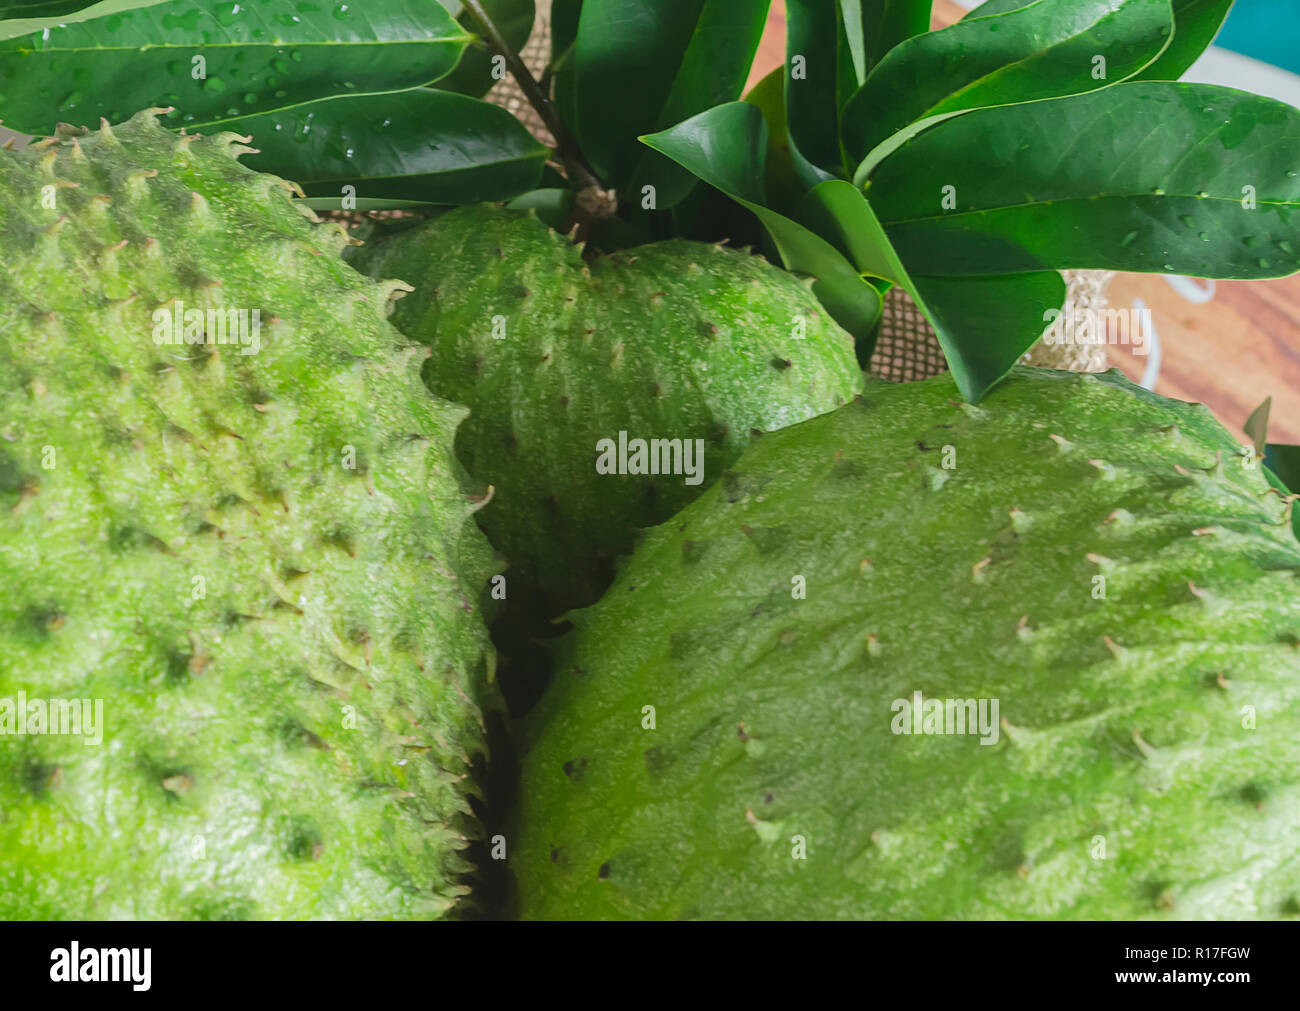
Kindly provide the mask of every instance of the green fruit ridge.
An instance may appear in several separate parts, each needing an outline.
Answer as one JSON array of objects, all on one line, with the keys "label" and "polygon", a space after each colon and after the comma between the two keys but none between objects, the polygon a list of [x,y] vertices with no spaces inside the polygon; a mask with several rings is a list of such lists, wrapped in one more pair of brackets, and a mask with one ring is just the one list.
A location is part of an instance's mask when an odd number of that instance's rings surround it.
[{"label": "green fruit ridge", "polygon": [[[1020,367],[979,406],[963,404],[949,375],[906,386],[873,381],[850,407],[759,439],[712,490],[644,540],[601,602],[579,615],[556,677],[527,733],[513,858],[522,915],[529,918],[1276,918],[1300,912],[1300,548],[1288,524],[1290,505],[1206,409],[1141,391],[1117,374],[1081,375]],[[961,732],[985,714],[988,733]]]},{"label": "green fruit ridge", "polygon": [[[374,276],[401,277],[417,289],[395,305],[392,321],[403,333],[434,348],[423,374],[433,392],[470,407],[470,416],[457,435],[457,453],[471,474],[496,490],[478,518],[492,543],[511,563],[509,578],[542,588],[555,611],[593,602],[608,581],[614,559],[632,549],[635,529],[661,523],[701,493],[740,453],[754,432],[782,428],[846,404],[863,386],[851,338],[822,310],[807,284],[750,253],[686,240],[659,242],[584,262],[584,249],[526,213],[484,205],[462,208],[358,250],[354,263]],[[703,440],[704,465],[696,484],[680,473],[635,473],[634,440]],[[600,440],[617,443],[622,431],[628,440],[627,473],[597,473]]]},{"label": "green fruit ridge", "polygon": [[[72,128],[19,152],[0,152],[0,672],[0,918],[424,918],[451,912],[466,894],[475,755],[484,752],[484,707],[492,703],[492,661],[479,601],[494,566],[451,447],[464,410],[431,397],[418,375],[427,350],[404,339],[385,319],[397,282],[375,283],[341,260],[346,234],[291,199],[292,184],[239,165],[248,137],[175,135],[160,127],[153,110],[94,133]],[[172,344],[156,310],[204,309],[185,343]],[[248,311],[246,341],[223,344],[210,309]],[[90,721],[77,726],[61,702],[86,700]],[[35,701],[49,707],[44,722],[32,716]]]}]

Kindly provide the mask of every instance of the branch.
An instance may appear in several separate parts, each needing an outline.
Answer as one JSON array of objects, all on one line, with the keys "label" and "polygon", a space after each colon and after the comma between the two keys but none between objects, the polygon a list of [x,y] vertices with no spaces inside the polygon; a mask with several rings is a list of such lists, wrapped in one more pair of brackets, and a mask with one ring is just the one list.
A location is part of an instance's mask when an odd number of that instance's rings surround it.
[{"label": "branch", "polygon": [[553,104],[518,55],[513,51],[500,30],[478,0],[463,0],[465,8],[493,48],[502,56],[524,95],[537,112],[556,141],[558,155],[570,180],[581,190],[602,185],[583,156],[578,146],[555,109]]}]

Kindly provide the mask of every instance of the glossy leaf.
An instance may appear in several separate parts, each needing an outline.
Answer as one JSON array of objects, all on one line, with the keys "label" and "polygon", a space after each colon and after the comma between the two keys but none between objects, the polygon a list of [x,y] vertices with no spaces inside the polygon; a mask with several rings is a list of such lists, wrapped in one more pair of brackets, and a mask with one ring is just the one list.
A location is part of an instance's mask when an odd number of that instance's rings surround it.
[{"label": "glossy leaf", "polygon": [[[493,52],[481,43],[466,47],[460,61],[452,72],[437,82],[437,88],[476,97],[483,97],[499,80],[493,76]],[[501,30],[512,50],[518,53],[525,47],[531,35],[535,20],[535,0],[482,0],[484,9]],[[466,32],[475,33],[475,24],[459,0],[439,0]]]},{"label": "glossy leaf", "polygon": [[765,181],[768,206],[790,216],[806,192],[795,167],[787,127],[784,102],[785,76],[784,68],[778,67],[761,80],[745,97],[744,101],[756,106],[763,114],[767,129],[768,144],[766,158]]},{"label": "glossy leaf", "polygon": [[[1283,444],[1268,444],[1263,462],[1266,476],[1272,485],[1285,494],[1300,494],[1300,452],[1300,446]],[[1291,513],[1292,530],[1300,539],[1300,507],[1293,503]]]},{"label": "glossy leaf", "polygon": [[576,133],[577,99],[575,64],[576,38],[583,0],[553,0],[551,25],[552,39],[551,68],[552,84],[552,100],[557,113],[571,133]]},{"label": "glossy leaf", "polygon": [[996,276],[942,277],[911,275],[919,304],[934,328],[963,398],[976,404],[997,384],[1041,336],[1048,325],[1049,314],[1064,307],[1068,287],[1059,272],[1049,270]]},{"label": "glossy leaf", "polygon": [[534,210],[539,218],[550,227],[558,231],[564,231],[568,224],[576,196],[572,189],[564,188],[546,188],[529,191],[516,197],[505,206],[511,209],[524,211]]},{"label": "glossy leaf", "polygon": [[393,0],[367,5],[304,4],[299,14],[284,13],[284,8],[203,0],[179,0],[111,15],[0,43],[0,116],[12,130],[47,133],[61,120],[94,124],[102,115],[116,122],[147,106],[176,106],[170,125],[201,129],[244,116],[337,95],[388,91],[426,83],[451,71],[470,37],[436,0]]},{"label": "glossy leaf", "polygon": [[830,180],[819,185],[807,194],[798,209],[796,216],[800,222],[835,246],[854,266],[859,274],[881,279],[910,289],[906,271],[894,253],[887,237],[861,191],[844,180]]},{"label": "glossy leaf", "polygon": [[1274,443],[1269,443],[1266,448],[1264,463],[1279,479],[1288,490],[1293,491],[1300,488],[1300,446]]},{"label": "glossy leaf", "polygon": [[355,197],[376,200],[414,200],[434,204],[460,204],[508,199],[537,187],[549,151],[503,108],[469,97],[433,89],[415,89],[402,92],[327,99],[232,122],[228,127],[250,136],[260,153],[243,158],[248,167],[296,180],[309,196],[340,197],[344,186],[355,187]]},{"label": "glossy leaf", "polygon": [[602,179],[622,192],[639,194],[644,185],[656,186],[658,208],[668,208],[687,194],[694,183],[691,175],[639,143],[638,136],[661,129],[740,95],[766,22],[768,0],[588,0],[583,4],[573,58],[573,125],[585,156]]},{"label": "glossy leaf", "polygon": [[[23,18],[31,19],[38,18],[57,18],[78,12],[92,5],[92,0],[0,0],[0,20]],[[136,6],[144,6],[144,3],[137,3]]]},{"label": "glossy leaf", "polygon": [[[858,72],[859,84],[893,47],[911,38],[929,32],[930,26],[932,0],[841,0],[846,28],[852,50],[862,47],[862,69]],[[852,8],[857,8],[855,19]],[[860,33],[861,43],[855,36]]]},{"label": "glossy leaf", "polygon": [[1040,2],[1040,0],[986,0],[986,2],[974,8],[966,13],[961,20],[966,21],[974,19],[998,15],[1024,8]]},{"label": "glossy leaf", "polygon": [[767,207],[763,184],[768,138],[763,113],[753,104],[735,102],[718,106],[663,132],[642,138],[645,142],[752,211],[768,230],[787,269],[815,278],[813,291],[840,325],[861,343],[872,341],[879,319],[881,303],[879,291],[863,280],[856,269],[831,244],[797,222]]},{"label": "glossy leaf", "polygon": [[969,110],[1067,96],[1106,88],[1135,74],[1156,59],[1169,42],[1173,27],[1169,0],[1039,0],[1029,6],[1000,15],[960,21],[950,27],[915,37],[892,49],[845,107],[842,131],[846,152],[858,166],[853,179],[861,185],[884,154],[938,119]]},{"label": "glossy leaf", "polygon": [[[1214,40],[1232,8],[1233,0],[1171,0],[1175,23],[1175,29],[1171,43],[1157,60],[1134,76],[1132,80],[1177,80],[1202,54]],[[989,1],[967,14],[964,20],[996,14],[1025,7],[1039,0],[987,0]]]},{"label": "glossy leaf", "polygon": [[839,112],[844,100],[856,90],[858,84],[845,33],[840,4],[831,0],[788,0],[786,7],[787,27],[787,48],[785,70],[785,105],[793,159],[805,189],[825,180],[842,176],[845,170],[840,138]]},{"label": "glossy leaf", "polygon": [[1135,76],[1137,80],[1162,80],[1173,81],[1179,79],[1213,42],[1232,8],[1233,0],[1172,0],[1175,17],[1175,33],[1170,45],[1157,61]]},{"label": "glossy leaf", "polygon": [[0,5],[0,41],[41,32],[46,29],[53,29],[60,25],[88,20],[133,9],[160,5],[171,0],[102,0],[96,3],[85,0],[7,0]]},{"label": "glossy leaf", "polygon": [[1217,86],[1136,81],[1072,98],[976,111],[941,123],[903,146],[877,169],[866,193],[902,258],[920,272],[938,275],[1016,273],[1044,269],[1108,269],[1244,279],[1286,276],[1300,269],[1300,111],[1280,102]]},{"label": "glossy leaf", "polygon": [[1039,337],[1047,325],[1047,313],[1063,306],[1067,289],[1059,273],[1047,271],[997,277],[942,278],[911,274],[893,249],[884,230],[861,191],[845,181],[833,180],[814,188],[801,208],[800,220],[836,246],[860,272],[902,286],[932,325],[960,391],[969,401],[978,401],[1000,380]]},{"label": "glossy leaf", "polygon": [[571,48],[576,40],[582,5],[582,0],[552,0],[550,25],[552,50],[551,57],[553,63],[563,57]]}]

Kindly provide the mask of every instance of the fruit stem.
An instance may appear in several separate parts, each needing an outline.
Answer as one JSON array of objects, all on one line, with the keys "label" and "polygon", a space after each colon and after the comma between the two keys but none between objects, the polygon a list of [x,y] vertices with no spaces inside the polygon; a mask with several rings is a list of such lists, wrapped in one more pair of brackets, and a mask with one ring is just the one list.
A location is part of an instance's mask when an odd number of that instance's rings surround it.
[{"label": "fruit stem", "polygon": [[593,187],[602,188],[601,182],[587,163],[574,139],[567,129],[552,103],[517,53],[513,51],[499,28],[484,8],[480,0],[464,0],[464,6],[492,47],[502,56],[524,95],[537,112],[556,141],[556,153],[563,164],[570,182],[579,190],[586,190]]}]

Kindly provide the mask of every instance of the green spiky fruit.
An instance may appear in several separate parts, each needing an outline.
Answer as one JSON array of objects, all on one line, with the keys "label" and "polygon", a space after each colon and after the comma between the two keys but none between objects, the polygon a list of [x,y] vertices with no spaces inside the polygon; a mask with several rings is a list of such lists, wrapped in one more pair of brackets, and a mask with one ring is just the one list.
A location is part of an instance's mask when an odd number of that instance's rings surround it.
[{"label": "green spiky fruit", "polygon": [[[470,417],[457,435],[457,453],[472,475],[496,488],[493,500],[480,515],[481,525],[526,585],[543,587],[555,612],[592,602],[608,581],[613,559],[631,549],[634,529],[660,523],[694,498],[738,457],[753,431],[776,429],[834,409],[852,399],[863,383],[851,339],[826,315],[806,285],[753,254],[677,239],[583,262],[583,249],[527,214],[479,205],[460,209],[359,251],[357,265],[376,276],[401,277],[417,289],[395,305],[393,323],[408,336],[433,345],[424,375],[433,391],[470,407]],[[703,439],[703,466],[695,477],[683,474],[676,452],[694,445]],[[662,458],[647,443],[654,439],[681,440],[663,474],[649,473]],[[617,453],[604,459],[626,473],[600,473],[601,439]],[[647,440],[646,456],[637,463],[635,439]],[[628,451],[621,466],[620,433],[626,433]]]},{"label": "green spiky fruit", "polygon": [[[0,152],[0,670],[0,918],[391,918],[442,915],[465,893],[471,759],[482,750],[492,667],[478,604],[492,564],[450,449],[463,410],[429,396],[417,373],[427,350],[410,344],[384,318],[392,284],[378,284],[348,268],[339,255],[347,236],[290,200],[291,185],[238,164],[244,138],[175,136],[147,113],[93,135],[73,130],[19,152]],[[244,340],[224,344],[211,310],[229,310],[227,342],[244,310]]]},{"label": "green spiky fruit", "polygon": [[1020,369],[978,407],[962,404],[950,376],[910,385],[870,384],[862,401],[757,441],[715,488],[648,536],[601,602],[576,618],[573,646],[538,712],[524,762],[515,867],[524,917],[1265,918],[1295,914],[1300,893],[1300,548],[1287,522],[1289,505],[1206,410],[1145,393],[1121,378]]}]

